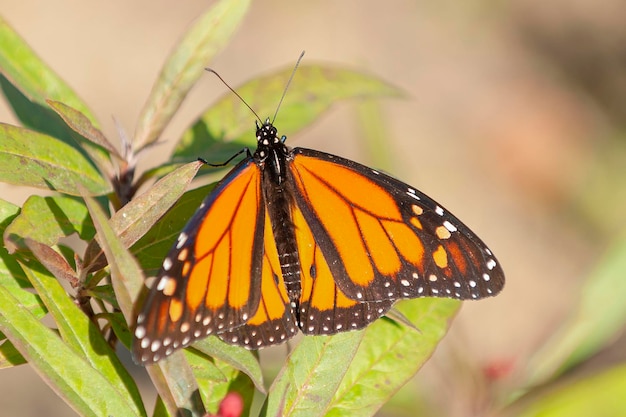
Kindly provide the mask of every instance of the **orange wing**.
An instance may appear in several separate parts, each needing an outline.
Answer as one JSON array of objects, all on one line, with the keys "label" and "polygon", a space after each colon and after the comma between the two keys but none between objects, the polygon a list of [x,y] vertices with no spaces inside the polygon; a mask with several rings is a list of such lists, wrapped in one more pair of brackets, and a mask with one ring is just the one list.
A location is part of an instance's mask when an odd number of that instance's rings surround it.
[{"label": "orange wing", "polygon": [[264,249],[261,284],[260,289],[261,298],[256,312],[245,325],[219,334],[221,339],[232,344],[245,346],[249,348],[257,348],[281,343],[297,334],[298,328],[293,312],[289,304],[289,300],[281,271],[278,253],[269,217],[266,211],[264,216],[265,220]]},{"label": "orange wing", "polygon": [[298,314],[301,331],[306,334],[334,334],[338,332],[359,329],[374,321],[386,313],[391,307],[393,301],[387,300],[372,302],[360,302],[350,298],[338,287],[327,261],[307,222],[301,210],[296,207],[293,211],[293,223],[296,230],[296,237],[301,268],[301,277],[302,292]]},{"label": "orange wing", "polygon": [[143,363],[155,362],[171,353],[175,349],[186,346],[199,338],[243,325],[256,313],[261,299],[258,289],[263,277],[267,276],[268,260],[263,258],[263,246],[267,244],[264,231],[266,219],[260,184],[261,173],[257,165],[250,159],[246,159],[230,172],[216,187],[199,208],[178,238],[177,242],[165,259],[135,325],[135,335],[133,349],[136,359]]},{"label": "orange wing", "polygon": [[[313,254],[322,253],[329,272],[323,276],[332,277],[340,293],[351,300],[362,302],[375,302],[427,296],[473,299],[494,295],[500,291],[504,283],[503,271],[493,255],[480,239],[459,220],[427,196],[411,187],[391,177],[349,160],[313,150],[296,148],[290,168],[295,184],[295,201],[312,236],[298,243],[299,251],[307,251],[306,245],[316,244]],[[328,302],[321,308],[331,314],[334,309],[332,302]],[[303,272],[309,266],[302,264]]]}]

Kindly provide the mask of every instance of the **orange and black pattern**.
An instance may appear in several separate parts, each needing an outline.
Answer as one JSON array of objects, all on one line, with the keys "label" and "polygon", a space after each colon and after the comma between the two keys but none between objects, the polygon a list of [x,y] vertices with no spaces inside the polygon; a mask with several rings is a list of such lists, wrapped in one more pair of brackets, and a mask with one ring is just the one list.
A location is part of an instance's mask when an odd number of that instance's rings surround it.
[{"label": "orange and black pattern", "polygon": [[423,297],[444,297],[460,299],[478,299],[498,294],[504,284],[504,273],[494,255],[474,233],[443,207],[419,191],[387,175],[349,160],[314,150],[287,147],[268,120],[257,128],[257,150],[242,161],[219,183],[193,216],[166,257],[135,324],[133,350],[136,360],[144,364],[152,363],[206,335],[216,334],[226,342],[254,349],[284,342],[300,331],[311,335],[330,334],[363,328],[386,313],[397,299]]}]

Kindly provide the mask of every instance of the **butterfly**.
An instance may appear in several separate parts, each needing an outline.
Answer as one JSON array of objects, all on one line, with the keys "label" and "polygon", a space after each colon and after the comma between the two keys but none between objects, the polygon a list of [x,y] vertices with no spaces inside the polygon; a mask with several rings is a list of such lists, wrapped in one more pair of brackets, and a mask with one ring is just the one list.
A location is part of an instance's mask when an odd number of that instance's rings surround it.
[{"label": "butterfly", "polygon": [[504,285],[504,273],[494,255],[472,231],[441,205],[416,189],[386,174],[341,157],[310,149],[288,147],[268,118],[263,124],[257,121],[255,153],[246,150],[246,157],[223,178],[206,198],[180,234],[163,262],[134,326],[133,352],[136,360],[143,364],[153,363],[201,338],[214,334],[228,343],[254,349],[285,342],[300,331],[307,335],[327,335],[363,328],[388,312],[396,300],[421,297],[445,297],[459,299],[478,299],[498,294]]}]

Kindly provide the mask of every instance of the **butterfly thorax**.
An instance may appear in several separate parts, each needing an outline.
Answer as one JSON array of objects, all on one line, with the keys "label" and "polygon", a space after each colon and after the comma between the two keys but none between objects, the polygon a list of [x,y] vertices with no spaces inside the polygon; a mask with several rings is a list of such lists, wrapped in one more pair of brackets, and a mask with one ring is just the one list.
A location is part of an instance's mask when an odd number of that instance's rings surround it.
[{"label": "butterfly thorax", "polygon": [[[261,127],[257,122],[257,148],[254,157],[262,172],[262,187],[266,210],[272,225],[272,230],[278,253],[283,278],[292,307],[297,313],[301,291],[300,263],[292,216],[292,209],[295,200],[292,187],[293,181],[287,181],[288,170],[287,163],[292,156],[291,151],[284,143],[285,137],[279,138],[277,134],[277,130],[268,119]],[[277,282],[278,277],[274,277]]]}]

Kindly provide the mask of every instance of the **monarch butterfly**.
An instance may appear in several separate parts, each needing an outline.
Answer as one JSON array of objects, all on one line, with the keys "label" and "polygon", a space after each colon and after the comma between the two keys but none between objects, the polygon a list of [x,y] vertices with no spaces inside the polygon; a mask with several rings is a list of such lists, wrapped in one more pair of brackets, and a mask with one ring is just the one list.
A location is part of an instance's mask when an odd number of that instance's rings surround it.
[{"label": "monarch butterfly", "polygon": [[416,189],[383,173],[347,159],[310,149],[287,147],[269,118],[263,123],[256,122],[257,150],[250,153],[229,172],[206,198],[181,233],[164,260],[135,324],[133,347],[135,359],[142,364],[153,363],[207,335],[216,334],[227,343],[254,349],[284,342],[300,331],[308,335],[328,335],[362,328],[387,313],[397,299],[422,297],[444,297],[460,299],[476,299],[496,295],[504,286],[504,273],[494,255],[472,231],[442,206]]}]

